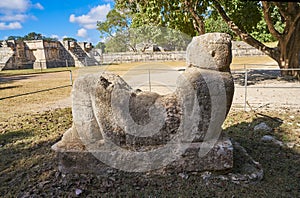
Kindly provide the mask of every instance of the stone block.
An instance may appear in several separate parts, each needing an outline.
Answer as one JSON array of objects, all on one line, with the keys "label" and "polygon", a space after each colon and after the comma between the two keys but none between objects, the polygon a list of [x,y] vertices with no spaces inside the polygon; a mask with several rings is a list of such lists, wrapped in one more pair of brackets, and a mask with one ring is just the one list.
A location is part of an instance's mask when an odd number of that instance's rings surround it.
[{"label": "stone block", "polygon": [[[146,169],[151,170],[149,173],[157,174],[160,173],[170,173],[193,172],[197,171],[201,172],[205,171],[222,172],[230,171],[233,166],[233,147],[231,141],[225,137],[221,137],[207,155],[203,156],[199,156],[199,150],[203,143],[192,143],[188,145],[186,151],[176,160],[170,162],[167,166],[161,167],[162,166],[155,167],[155,161],[148,164],[149,168],[142,167],[142,170]],[[62,173],[67,174],[81,173],[102,175],[104,176],[112,172],[120,171],[120,170],[112,167],[111,164],[107,164],[95,157],[101,155],[105,156],[107,155],[114,159],[116,158],[115,153],[110,150],[99,149],[98,151],[93,151],[93,153],[81,147],[73,147],[72,149],[66,148],[56,148],[54,144],[53,149],[57,151],[57,156],[59,160],[59,166],[58,168]],[[125,154],[118,157],[123,158],[129,157]],[[129,166],[127,169],[133,170]],[[140,172],[137,168],[135,172]],[[125,167],[130,165],[128,163]],[[182,145],[178,145],[180,148]]]},{"label": "stone block", "polygon": [[120,76],[107,72],[82,76],[77,78],[72,91],[72,100],[73,126],[64,135],[61,141],[51,147],[58,153],[61,163],[60,169],[66,172],[73,170],[89,171],[102,173],[111,169],[117,169],[130,172],[151,172],[159,170],[179,172],[184,171],[227,171],[233,167],[233,150],[230,140],[222,136],[221,127],[230,108],[234,91],[234,86],[229,67],[231,60],[231,43],[229,35],[220,33],[214,33],[196,37],[192,41],[188,47],[187,54],[189,66],[177,80],[176,89],[173,93],[165,95],[137,90],[133,90]]}]

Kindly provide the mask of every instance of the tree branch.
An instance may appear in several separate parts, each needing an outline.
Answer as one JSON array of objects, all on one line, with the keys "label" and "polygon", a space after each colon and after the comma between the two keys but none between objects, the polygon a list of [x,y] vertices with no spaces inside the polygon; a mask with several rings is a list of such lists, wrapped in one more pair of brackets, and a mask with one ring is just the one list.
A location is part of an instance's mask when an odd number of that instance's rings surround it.
[{"label": "tree branch", "polygon": [[276,5],[279,9],[279,11],[283,18],[286,18],[288,15],[286,11],[286,7],[281,3],[283,2],[273,2],[275,6]]},{"label": "tree branch", "polygon": [[205,34],[205,31],[203,19],[201,19],[193,8],[188,0],[185,0],[184,4],[187,9],[192,15],[194,19],[194,23],[193,24],[195,28],[198,32],[201,36],[201,34]]},{"label": "tree branch", "polygon": [[283,39],[282,38],[282,34],[278,32],[275,28],[269,12],[270,6],[268,2],[266,1],[262,1],[263,9],[264,18],[267,24],[269,30],[272,35],[279,40]]},{"label": "tree branch", "polygon": [[298,33],[297,29],[295,32],[295,28],[297,27],[297,23],[300,23],[298,20],[300,20],[300,13],[298,13],[293,22],[291,22],[290,26],[288,28],[288,32],[285,39],[287,41],[289,41],[293,33]]},{"label": "tree branch", "polygon": [[216,9],[223,19],[227,24],[234,32],[237,35],[245,42],[259,50],[260,50],[266,54],[267,55],[271,57],[275,60],[277,61],[278,57],[278,52],[275,48],[271,48],[266,46],[265,45],[254,38],[249,34],[241,27],[240,27],[233,22],[226,13],[220,4],[217,0],[212,0],[213,5]]}]

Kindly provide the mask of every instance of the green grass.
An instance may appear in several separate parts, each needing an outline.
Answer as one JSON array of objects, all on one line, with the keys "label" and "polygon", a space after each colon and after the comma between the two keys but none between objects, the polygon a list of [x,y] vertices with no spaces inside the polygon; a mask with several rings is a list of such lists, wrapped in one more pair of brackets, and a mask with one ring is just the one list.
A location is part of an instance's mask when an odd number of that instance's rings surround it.
[{"label": "green grass", "polygon": [[58,68],[40,69],[28,69],[12,70],[8,70],[0,71],[0,76],[6,76],[23,75],[38,74],[43,73],[54,72],[67,71],[69,70],[74,71],[79,68],[75,67],[60,67]]},{"label": "green grass", "polygon": [[[262,164],[265,176],[263,180],[257,184],[239,185],[224,181],[218,181],[204,182],[199,174],[188,174],[190,178],[184,179],[177,175],[155,176],[149,176],[141,174],[122,173],[108,177],[92,175],[78,174],[61,175],[58,170],[58,162],[55,154],[50,148],[72,124],[71,108],[67,108],[35,114],[27,114],[16,116],[0,122],[0,184],[0,196],[13,197],[75,197],[75,189],[83,189],[83,197],[89,196],[114,197],[118,196],[133,197],[255,197],[270,197],[274,196],[287,197],[298,197],[300,188],[300,152],[299,147],[294,149],[282,148],[271,143],[264,143],[260,141],[261,136],[268,134],[276,136],[280,140],[300,142],[299,134],[294,131],[299,128],[300,112],[276,111],[262,112],[270,117],[257,115],[252,112],[231,111],[224,125],[225,131],[228,135],[245,147],[248,152],[254,159]],[[263,121],[273,128],[273,132],[253,131],[254,126]],[[278,121],[283,119],[283,123]]]}]

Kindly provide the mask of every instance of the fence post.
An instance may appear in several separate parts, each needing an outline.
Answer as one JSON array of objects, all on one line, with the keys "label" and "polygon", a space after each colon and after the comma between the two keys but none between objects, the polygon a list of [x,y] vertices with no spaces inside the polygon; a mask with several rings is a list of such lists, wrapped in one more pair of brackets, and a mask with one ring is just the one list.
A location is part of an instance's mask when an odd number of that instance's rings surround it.
[{"label": "fence post", "polygon": [[246,65],[244,65],[245,72],[245,76],[244,85],[245,89],[244,104],[244,111],[247,111],[247,85],[248,75],[248,71],[246,67]]},{"label": "fence post", "polygon": [[40,62],[41,73],[43,71],[42,62],[40,60],[39,64]]},{"label": "fence post", "polygon": [[150,77],[151,74],[150,73],[151,65],[148,69],[148,74],[149,86],[149,90],[151,93],[151,75]]},{"label": "fence post", "polygon": [[69,69],[70,73],[70,82],[71,86],[73,86],[73,82],[72,71],[70,70]]},{"label": "fence post", "polygon": [[68,69],[68,60],[66,58],[66,66]]}]

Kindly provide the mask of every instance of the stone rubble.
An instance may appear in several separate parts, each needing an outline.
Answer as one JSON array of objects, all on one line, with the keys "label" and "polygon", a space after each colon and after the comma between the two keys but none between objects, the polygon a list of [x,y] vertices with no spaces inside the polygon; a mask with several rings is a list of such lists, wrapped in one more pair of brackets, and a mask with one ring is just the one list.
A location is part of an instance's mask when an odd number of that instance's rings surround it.
[{"label": "stone rubble", "polygon": [[268,132],[272,131],[272,128],[268,126],[265,122],[261,122],[261,123],[257,125],[254,127],[254,131],[256,131],[260,130]]}]

